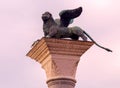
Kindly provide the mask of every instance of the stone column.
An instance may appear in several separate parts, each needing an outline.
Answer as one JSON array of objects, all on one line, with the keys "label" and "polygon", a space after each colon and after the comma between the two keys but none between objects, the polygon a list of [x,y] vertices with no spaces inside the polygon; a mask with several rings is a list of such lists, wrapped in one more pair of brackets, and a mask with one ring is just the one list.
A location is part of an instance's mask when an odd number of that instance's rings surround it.
[{"label": "stone column", "polygon": [[76,41],[63,39],[61,39],[43,38],[42,39],[38,41],[28,53],[27,56],[28,56],[35,60],[41,64],[43,69],[44,69],[46,73],[47,79],[46,83],[48,84],[48,88],[74,88],[76,82],[75,77],[77,66],[80,60],[81,55],[87,51],[93,44],[92,42],[78,41],[80,40]]}]

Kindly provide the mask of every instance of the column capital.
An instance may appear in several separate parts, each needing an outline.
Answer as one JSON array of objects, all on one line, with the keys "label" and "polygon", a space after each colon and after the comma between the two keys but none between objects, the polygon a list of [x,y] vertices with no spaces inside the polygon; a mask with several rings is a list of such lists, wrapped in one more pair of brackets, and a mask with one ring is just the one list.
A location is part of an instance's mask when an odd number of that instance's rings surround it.
[{"label": "column capital", "polygon": [[[47,78],[47,83],[50,87],[48,88],[59,88],[57,87],[53,87],[55,83],[58,87],[60,82],[61,84],[62,82],[63,86],[68,86],[66,85],[72,86],[68,88],[73,88],[74,86],[70,84],[75,84],[76,82],[75,77],[77,66],[79,62],[80,58],[93,44],[93,42],[87,41],[82,41],[78,40],[76,41],[65,39],[61,39],[45,38],[41,38],[43,39],[39,40],[27,54],[27,56],[28,56],[40,63],[41,63],[42,67],[46,72]],[[69,83],[66,84],[66,81],[69,82]]]}]

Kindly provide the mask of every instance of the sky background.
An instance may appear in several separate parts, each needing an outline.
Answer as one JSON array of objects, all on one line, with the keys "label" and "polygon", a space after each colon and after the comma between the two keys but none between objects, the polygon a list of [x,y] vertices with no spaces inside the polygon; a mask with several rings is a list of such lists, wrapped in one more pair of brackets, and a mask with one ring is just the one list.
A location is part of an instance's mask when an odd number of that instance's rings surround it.
[{"label": "sky background", "polygon": [[66,9],[72,9],[81,6],[83,7],[83,11],[80,17],[76,18],[71,26],[75,25],[79,26],[89,33],[98,43],[113,50],[113,53],[106,52],[106,51],[101,49],[94,45],[82,56],[77,69],[76,80],[77,80],[76,87],[74,88],[120,88],[120,32],[120,0],[53,0],[55,1],[47,0],[0,0],[0,88],[47,88],[45,71],[41,68],[41,65],[37,62],[25,56],[26,54],[31,48],[32,43],[38,39],[41,39],[43,36],[41,14],[45,12],[46,11],[48,11],[52,13],[54,18],[59,18],[58,14],[61,10]]}]

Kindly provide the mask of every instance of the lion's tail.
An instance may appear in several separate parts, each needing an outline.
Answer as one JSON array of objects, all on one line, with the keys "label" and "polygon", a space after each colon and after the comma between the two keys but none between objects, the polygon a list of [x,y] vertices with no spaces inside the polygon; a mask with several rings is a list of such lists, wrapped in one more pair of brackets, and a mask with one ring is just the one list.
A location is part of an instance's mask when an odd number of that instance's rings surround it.
[{"label": "lion's tail", "polygon": [[96,42],[89,34],[84,31],[82,32],[93,42],[99,47],[106,50],[106,51],[111,52],[113,51],[109,49],[102,46],[97,43]]}]

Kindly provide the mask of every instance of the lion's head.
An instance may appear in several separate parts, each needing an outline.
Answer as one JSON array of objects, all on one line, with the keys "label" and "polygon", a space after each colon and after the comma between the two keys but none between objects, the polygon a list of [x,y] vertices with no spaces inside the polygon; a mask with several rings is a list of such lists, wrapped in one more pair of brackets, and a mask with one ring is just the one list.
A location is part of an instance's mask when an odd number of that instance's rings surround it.
[{"label": "lion's head", "polygon": [[53,15],[49,12],[46,12],[42,14],[42,20],[45,21],[49,20],[52,16]]}]

